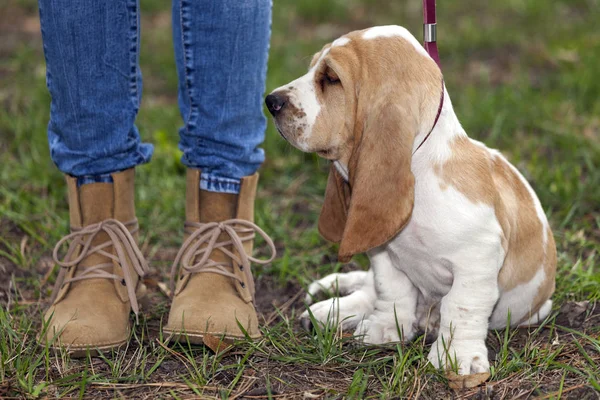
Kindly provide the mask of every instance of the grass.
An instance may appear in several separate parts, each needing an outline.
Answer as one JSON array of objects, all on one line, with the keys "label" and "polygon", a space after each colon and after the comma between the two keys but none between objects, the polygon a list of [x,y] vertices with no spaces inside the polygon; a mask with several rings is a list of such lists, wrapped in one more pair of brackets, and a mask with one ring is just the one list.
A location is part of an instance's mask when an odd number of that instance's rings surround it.
[{"label": "grass", "polygon": [[[443,375],[426,364],[427,347],[421,337],[412,344],[363,347],[336,329],[322,328],[308,334],[295,321],[303,307],[299,293],[314,277],[366,265],[365,257],[358,257],[355,267],[338,264],[334,247],[320,238],[315,227],[325,185],[327,164],[314,156],[303,154],[287,146],[269,125],[264,146],[266,153],[256,210],[257,223],[274,237],[280,257],[268,266],[256,268],[258,305],[263,317],[263,340],[242,343],[226,353],[215,355],[205,347],[178,345],[164,346],[159,330],[169,304],[156,285],[167,280],[167,269],[181,238],[184,203],[184,170],[178,160],[177,129],[181,122],[176,105],[176,79],[167,6],[157,0],[142,1],[142,64],[146,90],[137,123],[143,138],[157,145],[153,162],[138,169],[137,206],[143,233],[143,250],[151,261],[150,301],[126,351],[78,361],[37,347],[35,339],[55,275],[49,255],[54,243],[69,229],[63,177],[51,163],[45,135],[49,105],[35,0],[5,0],[0,6],[0,272],[0,382],[0,397],[122,397],[299,398],[446,398],[454,396],[484,398],[597,398],[600,388],[600,267],[598,262],[600,246],[600,40],[600,0],[509,0],[502,2],[438,2],[439,44],[446,83],[458,116],[469,135],[501,150],[531,181],[551,221],[558,246],[558,274],[554,313],[537,329],[490,332],[488,340],[493,376],[485,387],[453,393]],[[282,0],[275,2],[267,91],[302,74],[313,52],[345,32],[374,25],[401,24],[419,36],[421,20],[419,1],[371,2],[364,0]],[[578,308],[574,302],[590,302]]]}]

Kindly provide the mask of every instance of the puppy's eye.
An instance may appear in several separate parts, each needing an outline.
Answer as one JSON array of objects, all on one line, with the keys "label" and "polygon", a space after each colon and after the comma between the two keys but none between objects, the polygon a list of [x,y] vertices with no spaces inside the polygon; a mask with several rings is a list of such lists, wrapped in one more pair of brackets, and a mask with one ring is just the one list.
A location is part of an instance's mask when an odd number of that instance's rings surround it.
[{"label": "puppy's eye", "polygon": [[328,83],[333,84],[339,83],[340,81],[339,76],[332,71],[333,70],[328,70],[325,75],[325,79]]},{"label": "puppy's eye", "polygon": [[321,76],[320,82],[321,90],[325,90],[325,87],[328,86],[336,85],[340,83],[340,81],[339,77],[332,69],[328,68]]}]

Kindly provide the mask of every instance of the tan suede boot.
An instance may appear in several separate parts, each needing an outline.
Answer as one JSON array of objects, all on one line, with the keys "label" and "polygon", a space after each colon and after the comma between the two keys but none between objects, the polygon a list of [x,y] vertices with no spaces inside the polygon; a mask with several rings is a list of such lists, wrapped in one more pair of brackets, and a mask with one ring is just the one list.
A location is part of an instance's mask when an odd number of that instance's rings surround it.
[{"label": "tan suede boot", "polygon": [[[199,344],[206,334],[223,338],[232,339],[245,337],[244,330],[251,339],[261,337],[254,303],[254,283],[249,262],[264,264],[271,262],[275,256],[275,248],[270,238],[254,222],[254,202],[259,174],[243,178],[239,195],[218,193],[199,190],[201,170],[187,169],[187,180],[185,240],[176,258],[171,271],[171,290],[173,297],[168,323],[163,330],[171,339]],[[259,260],[251,257],[255,232],[260,234],[271,248],[272,256],[267,260]]]},{"label": "tan suede boot", "polygon": [[[45,335],[39,338],[43,345],[48,341],[52,348],[64,348],[75,357],[119,347],[127,342],[130,331],[129,317],[131,309],[137,314],[139,310],[137,299],[145,294],[145,287],[139,278],[147,271],[147,265],[137,245],[138,226],[134,206],[134,169],[111,174],[114,183],[92,183],[77,187],[77,178],[66,176],[69,198],[71,233],[57,243],[53,255],[56,263],[61,266],[52,297],[52,304],[45,314],[44,320],[49,325]],[[61,248],[69,242],[67,253],[61,261],[58,255]]]}]

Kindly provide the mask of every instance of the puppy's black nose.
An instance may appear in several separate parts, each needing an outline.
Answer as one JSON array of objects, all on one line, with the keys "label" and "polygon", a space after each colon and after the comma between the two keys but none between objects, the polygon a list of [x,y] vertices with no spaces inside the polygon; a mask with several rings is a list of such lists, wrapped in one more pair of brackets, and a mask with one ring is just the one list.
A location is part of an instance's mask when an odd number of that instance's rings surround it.
[{"label": "puppy's black nose", "polygon": [[285,99],[282,95],[272,94],[268,94],[270,95],[266,96],[265,102],[268,109],[270,113],[274,116],[275,116],[282,110],[286,103]]}]

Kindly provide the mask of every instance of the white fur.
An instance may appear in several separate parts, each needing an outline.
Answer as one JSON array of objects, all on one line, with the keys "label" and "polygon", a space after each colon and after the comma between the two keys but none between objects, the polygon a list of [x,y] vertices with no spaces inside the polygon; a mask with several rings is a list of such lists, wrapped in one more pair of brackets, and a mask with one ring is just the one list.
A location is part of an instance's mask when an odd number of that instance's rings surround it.
[{"label": "white fur", "polygon": [[[490,329],[499,329],[506,326],[509,315],[511,325],[513,325],[527,316],[531,318],[531,311],[528,307],[524,307],[524,304],[531,304],[531,301],[536,295],[540,286],[546,278],[546,274],[542,265],[535,275],[529,282],[518,285],[511,290],[504,293],[496,305],[494,313],[490,321]],[[545,318],[547,314],[542,316]]]},{"label": "white fur", "polygon": [[368,40],[383,37],[391,37],[398,36],[403,38],[413,45],[420,53],[428,57],[430,57],[426,50],[424,48],[410,32],[405,28],[400,26],[394,25],[389,25],[385,26],[379,26],[371,28],[365,31],[362,37]]},{"label": "white fur", "polygon": [[332,42],[331,48],[332,47],[344,46],[350,42],[350,39],[345,37],[341,37]]},{"label": "white fur", "polygon": [[288,101],[296,107],[304,112],[305,116],[294,121],[292,121],[294,125],[302,127],[303,134],[301,138],[298,138],[295,144],[303,151],[310,151],[309,142],[315,122],[321,110],[321,106],[316,95],[316,89],[314,85],[314,78],[319,64],[329,51],[329,49],[325,49],[318,60],[308,73],[284,86],[277,88],[272,92],[287,91],[288,95]]}]

